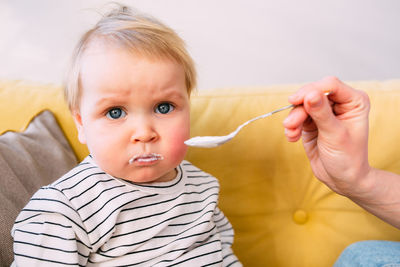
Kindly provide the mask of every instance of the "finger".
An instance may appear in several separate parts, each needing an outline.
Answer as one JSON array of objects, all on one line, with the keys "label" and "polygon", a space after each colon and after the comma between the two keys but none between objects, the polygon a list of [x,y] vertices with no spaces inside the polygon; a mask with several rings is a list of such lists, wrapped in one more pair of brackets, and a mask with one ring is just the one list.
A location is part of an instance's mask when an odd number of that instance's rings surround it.
[{"label": "finger", "polygon": [[298,141],[301,137],[302,130],[304,121],[307,119],[308,115],[302,106],[295,106],[290,112],[286,119],[284,120],[283,125],[285,128],[285,137],[286,135],[288,141],[290,142],[294,142]]},{"label": "finger", "polygon": [[309,115],[306,120],[303,124],[303,131],[309,132],[318,130],[318,129],[313,120]]},{"label": "finger", "polygon": [[328,93],[329,91],[329,99],[335,103],[340,104],[348,103],[352,101],[358,96],[359,92],[360,91],[356,90],[342,82],[342,81],[335,77],[325,77],[320,81],[314,84],[315,88],[316,88],[320,90],[324,88]]},{"label": "finger", "polygon": [[301,126],[304,122],[307,119],[308,115],[304,109],[304,107],[302,106],[297,106],[292,109],[287,117],[283,122],[283,126],[286,128],[297,128]]},{"label": "finger", "polygon": [[303,104],[305,96],[311,91],[317,90],[325,93],[329,93],[329,99],[338,104],[351,102],[359,93],[358,91],[348,86],[341,81],[335,77],[326,77],[319,81],[307,84],[301,88],[294,94],[289,97],[289,102],[295,105]]},{"label": "finger", "polygon": [[303,143],[307,143],[312,140],[316,138],[318,135],[318,129],[316,125],[310,116],[306,119],[306,120],[303,125],[302,135]]},{"label": "finger", "polygon": [[328,99],[324,95],[322,91],[317,90],[313,90],[308,93],[304,98],[304,108],[306,112],[307,112],[318,129],[318,131],[328,137],[335,134],[333,130],[338,128],[339,126],[337,119],[334,114],[330,103]]},{"label": "finger", "polygon": [[302,134],[302,127],[298,127],[300,128],[285,128],[285,135],[288,141],[291,142],[295,142],[299,140],[301,138]]}]

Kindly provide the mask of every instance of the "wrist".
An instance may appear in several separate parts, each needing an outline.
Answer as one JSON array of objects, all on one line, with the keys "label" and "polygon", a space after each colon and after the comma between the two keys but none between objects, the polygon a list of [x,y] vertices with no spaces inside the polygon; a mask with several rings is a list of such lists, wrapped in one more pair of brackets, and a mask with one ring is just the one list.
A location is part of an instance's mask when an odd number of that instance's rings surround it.
[{"label": "wrist", "polygon": [[358,190],[353,190],[357,193],[347,196],[356,203],[368,211],[385,221],[400,229],[400,203],[399,199],[400,191],[400,176],[394,173],[373,168],[370,168]]},{"label": "wrist", "polygon": [[357,203],[363,203],[365,204],[374,202],[377,198],[379,199],[380,192],[379,178],[378,180],[380,170],[369,166],[368,167],[356,180],[358,181],[352,186],[354,187],[349,189],[347,196]]},{"label": "wrist", "polygon": [[343,181],[340,194],[341,194],[355,201],[358,199],[368,199],[375,186],[376,180],[376,174],[375,174],[377,170],[367,164],[357,169],[359,170],[351,173],[347,173],[347,176],[344,177],[342,181]]}]

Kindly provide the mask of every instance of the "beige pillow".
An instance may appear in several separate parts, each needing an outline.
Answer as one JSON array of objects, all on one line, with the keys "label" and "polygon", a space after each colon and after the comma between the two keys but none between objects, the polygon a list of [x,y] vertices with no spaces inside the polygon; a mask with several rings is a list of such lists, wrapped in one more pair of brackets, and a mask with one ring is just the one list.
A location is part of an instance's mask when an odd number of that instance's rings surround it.
[{"label": "beige pillow", "polygon": [[76,165],[77,161],[75,156],[70,146],[51,111],[44,111],[33,119],[26,130],[21,133],[9,131],[0,136],[0,258],[1,266],[10,265],[13,259],[11,229],[15,219],[20,211],[26,204],[30,198],[41,186],[46,185],[58,178]]}]

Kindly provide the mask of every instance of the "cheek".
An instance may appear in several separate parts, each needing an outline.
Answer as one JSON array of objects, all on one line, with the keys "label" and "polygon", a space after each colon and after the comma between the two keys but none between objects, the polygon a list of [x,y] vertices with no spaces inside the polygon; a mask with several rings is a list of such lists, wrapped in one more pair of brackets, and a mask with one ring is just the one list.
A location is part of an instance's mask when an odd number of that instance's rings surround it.
[{"label": "cheek", "polygon": [[107,129],[108,128],[101,125],[91,124],[88,128],[86,132],[86,138],[88,148],[91,154],[99,160],[107,161],[114,157],[116,153],[114,153],[119,146],[118,140],[123,140],[121,136],[114,134],[118,131],[115,131],[111,134],[103,129]]},{"label": "cheek", "polygon": [[170,155],[174,158],[181,159],[181,161],[184,157],[187,151],[187,147],[184,143],[190,136],[189,126],[185,124],[184,125],[180,125],[175,128],[177,130],[170,133],[168,140],[169,151]]},{"label": "cheek", "polygon": [[170,139],[170,150],[174,157],[182,158],[186,154],[187,148],[187,147],[184,143],[184,141],[188,139],[187,137],[179,136],[175,136]]}]

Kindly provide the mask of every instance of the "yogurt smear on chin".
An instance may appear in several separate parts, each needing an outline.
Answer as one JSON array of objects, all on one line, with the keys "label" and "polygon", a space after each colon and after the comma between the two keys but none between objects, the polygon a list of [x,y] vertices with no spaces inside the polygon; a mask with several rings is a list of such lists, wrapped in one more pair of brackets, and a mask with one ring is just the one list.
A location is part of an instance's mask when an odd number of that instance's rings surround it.
[{"label": "yogurt smear on chin", "polygon": [[134,162],[143,163],[153,162],[155,161],[162,160],[164,159],[162,155],[161,154],[153,153],[149,153],[147,154],[140,154],[136,155],[129,159],[129,164],[133,164]]}]

